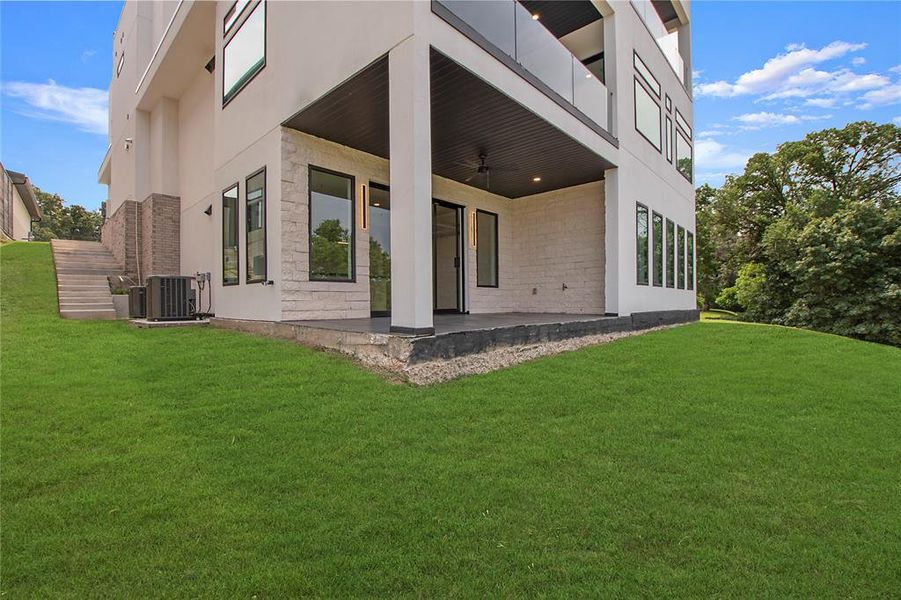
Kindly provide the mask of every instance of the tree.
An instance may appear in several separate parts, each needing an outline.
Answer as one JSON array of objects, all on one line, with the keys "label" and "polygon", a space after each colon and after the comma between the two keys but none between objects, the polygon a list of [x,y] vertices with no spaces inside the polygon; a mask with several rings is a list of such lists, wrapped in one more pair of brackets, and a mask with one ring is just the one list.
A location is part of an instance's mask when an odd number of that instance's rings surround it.
[{"label": "tree", "polygon": [[33,226],[33,238],[38,241],[48,241],[52,239],[100,240],[100,228],[104,219],[99,211],[90,211],[79,205],[65,206],[64,201],[58,194],[52,194],[34,187],[35,197],[42,211],[42,220]]},{"label": "tree", "polygon": [[713,297],[721,307],[743,309],[746,318],[764,322],[783,323],[900,345],[901,256],[898,252],[899,226],[899,187],[901,183],[901,127],[859,121],[840,129],[828,129],[807,135],[803,140],[784,143],[772,154],[761,153],[750,158],[741,176],[729,177],[719,190],[702,185],[696,192],[699,269],[699,289],[708,303]]}]

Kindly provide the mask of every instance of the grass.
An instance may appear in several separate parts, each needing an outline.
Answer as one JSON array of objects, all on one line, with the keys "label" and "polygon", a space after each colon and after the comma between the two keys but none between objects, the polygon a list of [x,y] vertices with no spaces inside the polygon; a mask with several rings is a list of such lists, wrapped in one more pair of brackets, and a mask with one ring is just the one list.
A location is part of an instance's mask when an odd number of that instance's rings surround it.
[{"label": "grass", "polygon": [[901,350],[829,335],[749,324],[701,323],[653,333],[428,388],[393,385],[341,358],[283,342],[212,329],[137,330],[118,322],[70,322],[57,318],[49,246],[17,243],[0,251],[0,310],[2,314],[2,462],[0,477],[2,593],[18,597],[553,596],[889,597],[901,590]]}]

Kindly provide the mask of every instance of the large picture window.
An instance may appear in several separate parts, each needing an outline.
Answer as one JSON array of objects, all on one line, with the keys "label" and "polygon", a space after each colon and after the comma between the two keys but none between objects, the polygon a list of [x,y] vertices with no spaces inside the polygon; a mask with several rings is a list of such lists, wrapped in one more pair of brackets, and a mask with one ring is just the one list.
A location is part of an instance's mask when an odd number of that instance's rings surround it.
[{"label": "large picture window", "polygon": [[310,167],[309,189],[310,193],[309,221],[310,225],[310,279],[321,281],[354,281],[354,248],[355,244],[354,225],[354,177],[314,167]]},{"label": "large picture window", "polygon": [[676,142],[676,169],[687,179],[692,182],[692,174],[693,162],[692,147],[680,128],[676,127],[676,134],[675,138]]},{"label": "large picture window", "polygon": [[258,3],[242,23],[232,26],[233,32],[224,43],[223,58],[223,105],[227,103],[265,66],[266,27],[265,22],[266,2],[263,0]]},{"label": "large picture window", "polygon": [[266,210],[266,170],[264,168],[247,178],[245,187],[246,209],[246,279],[247,283],[263,282],[267,280]]},{"label": "large picture window", "polygon": [[222,281],[223,285],[235,285],[239,283],[239,267],[238,230],[239,226],[238,205],[239,187],[237,183],[223,192],[222,201]]},{"label": "large picture window", "polygon": [[671,288],[675,287],[675,230],[674,223],[668,219],[666,221],[666,253],[667,257],[666,262],[666,287]]},{"label": "large picture window", "polygon": [[659,287],[663,287],[664,265],[664,244],[663,217],[659,214],[655,212],[652,219],[653,227],[653,285]]},{"label": "large picture window", "polygon": [[686,233],[687,271],[686,281],[688,290],[693,290],[694,288],[695,255],[694,246],[694,237],[692,233],[687,231]]},{"label": "large picture window", "polygon": [[677,238],[676,242],[677,246],[677,285],[678,289],[685,289],[685,231],[683,227],[679,226],[677,229]]},{"label": "large picture window", "polygon": [[649,278],[648,249],[649,237],[648,224],[648,208],[638,203],[636,209],[636,253],[637,285],[648,285]]},{"label": "large picture window", "polygon": [[477,209],[476,216],[477,246],[477,287],[498,287],[499,282],[498,275],[498,215]]},{"label": "large picture window", "polygon": [[662,148],[661,137],[661,110],[658,103],[639,81],[637,77],[632,79],[634,83],[635,109],[635,129],[652,144],[659,152]]}]

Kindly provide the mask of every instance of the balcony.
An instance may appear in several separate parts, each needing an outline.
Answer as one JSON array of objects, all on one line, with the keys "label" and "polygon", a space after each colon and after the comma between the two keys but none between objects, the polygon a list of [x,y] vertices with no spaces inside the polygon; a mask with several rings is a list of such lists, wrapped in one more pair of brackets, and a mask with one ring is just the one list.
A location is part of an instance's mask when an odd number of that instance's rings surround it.
[{"label": "balcony", "polygon": [[[562,39],[579,33],[573,27],[585,31],[594,24],[598,26],[599,34],[593,41],[597,48],[592,57],[601,64],[591,69],[583,63],[590,63],[587,56],[579,58],[571,52],[563,42],[542,23],[543,15],[532,12],[517,0],[432,0],[432,11],[523,76],[555,101],[611,142],[616,142],[610,133],[612,121],[610,94],[600,78],[603,74],[603,29],[600,25],[601,16],[589,1],[585,3],[580,21],[578,15],[566,14],[568,27],[556,32]],[[554,3],[543,3],[550,11]],[[579,46],[585,46],[584,41],[580,41]]]},{"label": "balcony", "polygon": [[684,85],[685,70],[684,61],[679,52],[678,32],[669,32],[664,24],[653,3],[646,0],[631,0],[632,5],[646,26],[667,60],[675,72],[680,81]]}]

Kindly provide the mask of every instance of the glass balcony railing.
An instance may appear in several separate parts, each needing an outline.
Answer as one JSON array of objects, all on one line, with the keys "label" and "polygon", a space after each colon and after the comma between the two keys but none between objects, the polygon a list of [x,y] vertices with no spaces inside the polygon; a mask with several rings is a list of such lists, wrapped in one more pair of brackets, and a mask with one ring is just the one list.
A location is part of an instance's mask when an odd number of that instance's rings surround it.
[{"label": "glass balcony railing", "polygon": [[609,95],[605,85],[593,74],[549,31],[538,21],[534,20],[530,12],[516,0],[435,0],[442,6],[478,33],[488,42],[512,59],[549,88],[605,130],[610,131],[608,120],[608,107]]},{"label": "glass balcony railing", "polygon": [[632,4],[652,35],[681,82],[684,84],[684,62],[679,51],[678,36],[677,32],[670,33],[666,29],[651,1],[647,0],[631,0]]}]

